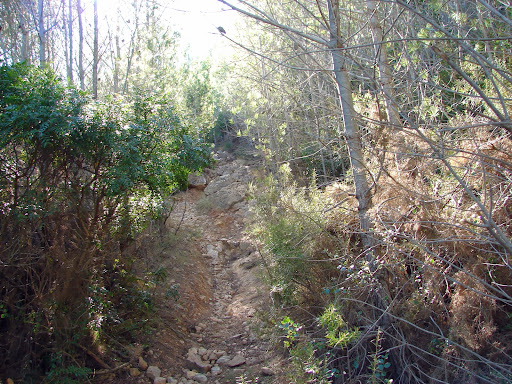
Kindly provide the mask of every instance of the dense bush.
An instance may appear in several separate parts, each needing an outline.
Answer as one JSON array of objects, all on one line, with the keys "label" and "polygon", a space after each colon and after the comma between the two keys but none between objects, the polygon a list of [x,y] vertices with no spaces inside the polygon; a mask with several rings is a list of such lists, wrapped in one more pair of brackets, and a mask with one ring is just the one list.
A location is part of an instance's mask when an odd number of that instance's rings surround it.
[{"label": "dense bush", "polygon": [[371,213],[374,222],[372,233],[375,239],[373,267],[369,262],[361,244],[356,199],[348,182],[335,183],[322,190],[316,187],[297,188],[289,176],[266,180],[255,196],[256,231],[265,247],[265,256],[276,305],[283,321],[274,320],[292,359],[300,370],[292,374],[294,382],[361,382],[378,383],[393,382],[506,383],[512,381],[510,332],[512,315],[510,303],[512,281],[507,250],[492,234],[485,222],[491,220],[476,202],[475,195],[492,208],[488,213],[503,233],[509,237],[511,212],[510,163],[511,144],[507,134],[497,130],[466,129],[458,134],[431,139],[441,140],[450,150],[444,159],[433,159],[423,154],[431,148],[415,140],[416,153],[396,170],[379,177],[379,185],[374,192]]},{"label": "dense bush", "polygon": [[209,160],[208,151],[192,129],[182,123],[167,100],[143,96],[126,103],[115,99],[94,103],[83,93],[65,86],[49,69],[40,69],[25,65],[0,68],[0,310],[0,372],[4,375],[35,377],[48,373],[49,381],[64,375],[72,382],[83,382],[83,375],[88,372],[79,366],[97,367],[98,361],[90,359],[103,342],[106,330],[112,334],[120,329],[125,337],[145,319],[136,317],[152,304],[143,287],[130,272],[130,261],[121,250],[149,213],[157,215],[162,208],[163,197],[186,183],[188,173],[206,165]]}]

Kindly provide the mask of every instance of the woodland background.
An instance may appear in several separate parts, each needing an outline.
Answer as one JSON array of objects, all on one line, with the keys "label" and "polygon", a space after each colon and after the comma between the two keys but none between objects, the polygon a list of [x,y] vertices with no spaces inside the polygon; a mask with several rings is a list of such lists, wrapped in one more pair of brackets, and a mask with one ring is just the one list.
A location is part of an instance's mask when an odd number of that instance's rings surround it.
[{"label": "woodland background", "polygon": [[218,1],[244,16],[238,29],[223,35],[236,49],[228,59],[189,60],[176,48],[180,37],[168,27],[165,1],[136,0],[120,4],[118,12],[100,24],[96,0],[4,0],[0,5],[0,105],[1,239],[0,354],[6,357],[0,371],[55,382],[81,382],[88,372],[86,351],[101,337],[125,343],[151,314],[150,276],[143,287],[131,273],[129,256],[122,252],[149,217],[160,220],[168,209],[165,196],[185,186],[188,173],[209,165],[209,142],[230,148],[233,136],[249,136],[264,155],[270,175],[254,191],[255,236],[259,237],[276,300],[276,327],[295,366],[293,382],[502,383],[512,382],[511,210],[512,6],[500,0],[364,1],[350,0]]}]

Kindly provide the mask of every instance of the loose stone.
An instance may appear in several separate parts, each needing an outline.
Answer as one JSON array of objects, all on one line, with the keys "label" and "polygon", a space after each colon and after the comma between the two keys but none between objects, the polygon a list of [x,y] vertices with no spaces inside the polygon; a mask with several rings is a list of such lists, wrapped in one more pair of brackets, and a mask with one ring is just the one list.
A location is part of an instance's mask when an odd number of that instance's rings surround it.
[{"label": "loose stone", "polygon": [[228,366],[232,368],[240,366],[246,363],[246,360],[244,356],[239,354],[238,354],[231,360],[227,363]]},{"label": "loose stone", "polygon": [[138,364],[138,368],[143,371],[147,370],[148,368],[148,364],[141,355],[140,357],[139,355]]},{"label": "loose stone", "polygon": [[161,375],[161,369],[156,366],[150,366],[147,368],[146,375],[152,380],[153,380]]},{"label": "loose stone", "polygon": [[186,362],[188,368],[194,370],[196,370],[202,373],[206,373],[210,371],[212,366],[210,364],[204,363],[199,355],[189,353],[187,357]]},{"label": "loose stone", "polygon": [[271,368],[267,367],[262,367],[261,372],[263,376],[271,376],[275,375],[275,373]]},{"label": "loose stone", "polygon": [[189,380],[194,378],[197,373],[198,372],[192,371],[186,371],[185,375],[188,380],[189,378]]},{"label": "loose stone", "polygon": [[216,365],[212,367],[211,372],[213,376],[215,376],[219,375],[222,371],[220,367],[221,366]]},{"label": "loose stone", "polygon": [[198,355],[202,357],[203,359],[208,351],[204,348],[202,347],[198,349]]},{"label": "loose stone", "polygon": [[245,374],[245,370],[241,368],[238,368],[233,370],[234,375],[237,376],[237,377],[242,375]]},{"label": "loose stone", "polygon": [[229,356],[225,355],[220,357],[217,359],[217,363],[219,366],[223,366],[228,365],[228,364],[231,360],[231,358]]},{"label": "loose stone", "polygon": [[201,383],[205,383],[209,380],[208,379],[204,374],[196,374],[193,378],[194,381]]}]

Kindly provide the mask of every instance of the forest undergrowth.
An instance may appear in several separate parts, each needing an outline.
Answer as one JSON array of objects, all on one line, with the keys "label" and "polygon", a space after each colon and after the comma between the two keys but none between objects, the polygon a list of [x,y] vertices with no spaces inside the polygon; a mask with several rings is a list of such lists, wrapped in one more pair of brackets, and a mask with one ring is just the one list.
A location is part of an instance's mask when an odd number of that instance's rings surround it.
[{"label": "forest undergrowth", "polygon": [[[357,201],[350,178],[321,187],[316,185],[298,186],[288,164],[282,165],[278,173],[263,181],[264,187],[254,188],[256,225],[254,231],[264,245],[269,280],[278,314],[273,320],[297,369],[292,375],[294,382],[375,383],[469,383],[507,383],[512,381],[512,329],[511,294],[512,276],[506,247],[492,232],[491,222],[509,239],[512,209],[510,180],[512,147],[508,132],[490,127],[476,127],[431,136],[428,142],[418,140],[422,132],[402,131],[403,145],[412,149],[406,156],[370,157],[374,177],[371,236],[375,239],[372,262],[368,259],[361,243]],[[432,157],[432,144],[444,150],[442,156]],[[378,294],[385,306],[375,301]]]},{"label": "forest undergrowth", "polygon": [[148,94],[125,99],[92,100],[87,94],[64,84],[51,69],[19,64],[0,68],[0,380],[11,378],[22,382],[78,383],[89,382],[93,370],[111,370],[120,357],[112,353],[133,340],[150,325],[154,305],[152,296],[159,277],[157,273],[135,275],[133,268],[135,255],[126,250],[149,221],[164,217],[168,209],[165,197],[187,184],[187,174],[208,165],[210,158],[208,146],[202,141],[199,132],[183,123],[168,98]]}]

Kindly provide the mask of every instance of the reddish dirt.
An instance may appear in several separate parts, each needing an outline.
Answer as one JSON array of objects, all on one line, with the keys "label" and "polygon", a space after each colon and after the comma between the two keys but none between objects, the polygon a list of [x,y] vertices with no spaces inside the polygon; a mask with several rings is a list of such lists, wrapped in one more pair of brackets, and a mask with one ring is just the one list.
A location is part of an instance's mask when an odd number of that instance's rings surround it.
[{"label": "reddish dirt", "polygon": [[[185,358],[190,347],[202,347],[212,350],[224,350],[231,356],[242,353],[248,362],[237,368],[222,368],[221,374],[214,376],[209,373],[208,383],[236,383],[243,374],[250,383],[287,383],[279,374],[279,356],[272,351],[272,345],[265,329],[265,320],[270,306],[269,293],[261,279],[264,274],[260,254],[247,233],[250,217],[247,202],[240,203],[230,210],[214,209],[202,190],[192,189],[174,196],[174,207],[166,222],[165,231],[151,230],[138,241],[138,249],[146,249],[141,260],[145,270],[165,270],[166,276],[157,289],[157,309],[158,324],[154,332],[141,341],[138,351],[149,364],[161,367],[163,377],[182,378],[186,369]],[[131,378],[126,371],[122,383],[147,383],[152,382],[143,375]],[[270,376],[262,375],[262,367],[269,367],[277,374]]]}]

